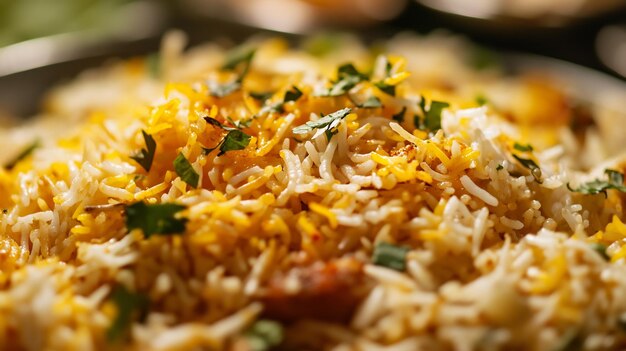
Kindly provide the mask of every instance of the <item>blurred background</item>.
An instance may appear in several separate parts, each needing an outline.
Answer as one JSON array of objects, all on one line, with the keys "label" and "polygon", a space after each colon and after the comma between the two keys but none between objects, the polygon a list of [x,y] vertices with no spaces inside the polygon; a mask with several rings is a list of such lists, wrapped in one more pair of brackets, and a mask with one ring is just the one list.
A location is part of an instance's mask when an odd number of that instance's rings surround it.
[{"label": "blurred background", "polygon": [[260,31],[279,32],[291,36],[321,32],[347,31],[357,33],[366,40],[385,37],[404,30],[427,33],[440,29],[463,34],[489,51],[524,52],[557,58],[592,68],[626,81],[626,0],[310,0],[25,0],[0,0],[0,102],[19,98],[20,92],[45,90],[55,82],[113,57],[142,54],[157,50],[162,33],[171,28],[181,29],[189,34],[191,44],[218,38],[241,40]]}]

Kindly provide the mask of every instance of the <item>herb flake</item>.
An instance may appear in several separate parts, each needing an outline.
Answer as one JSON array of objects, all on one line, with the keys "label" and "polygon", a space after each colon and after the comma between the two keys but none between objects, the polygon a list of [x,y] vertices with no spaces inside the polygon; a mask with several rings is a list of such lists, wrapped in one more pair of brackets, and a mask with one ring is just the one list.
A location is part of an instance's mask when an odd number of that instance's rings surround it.
[{"label": "herb flake", "polygon": [[249,144],[251,138],[252,137],[239,130],[230,130],[224,138],[219,146],[220,153],[217,155],[220,156],[228,151],[241,150],[245,149]]},{"label": "herb flake", "polygon": [[286,92],[283,101],[285,103],[293,101],[297,101],[303,94],[296,86],[292,86],[292,88]]},{"label": "herb flake", "polygon": [[382,104],[380,100],[375,96],[371,96],[361,104],[358,105],[358,107],[363,108],[377,108],[382,107]]},{"label": "herb flake", "polygon": [[514,154],[513,156],[521,165],[530,170],[530,172],[533,177],[538,183],[542,183],[541,176],[542,178],[542,172],[540,167],[531,159],[526,159]]},{"label": "herb flake", "polygon": [[153,161],[156,149],[156,143],[153,137],[142,129],[142,134],[147,148],[142,148],[139,153],[130,157],[139,164],[149,173]]},{"label": "herb flake", "polygon": [[605,173],[607,177],[607,180],[596,179],[592,181],[581,184],[578,188],[575,189],[571,187],[569,183],[567,183],[567,187],[570,191],[574,192],[578,192],[583,194],[594,195],[602,193],[607,197],[607,190],[615,189],[621,192],[626,192],[626,187],[624,184],[624,174],[618,171],[610,169],[605,169]]},{"label": "herb flake", "polygon": [[137,229],[141,229],[146,239],[155,234],[167,235],[172,234],[179,234],[184,232],[187,219],[183,218],[176,218],[175,215],[186,208],[185,206],[171,203],[157,204],[147,204],[143,202],[138,202],[126,207],[126,225],[128,232]]},{"label": "herb flake", "polygon": [[514,145],[514,149],[523,152],[530,152],[534,151],[534,148],[529,144],[521,144],[517,142],[515,142]]},{"label": "herb flake", "polygon": [[603,244],[599,243],[594,243],[590,244],[591,249],[598,253],[604,260],[609,261],[610,261],[610,257],[607,253],[607,246]]},{"label": "herb flake", "polygon": [[186,183],[194,188],[197,188],[199,180],[199,176],[197,172],[196,172],[191,164],[187,159],[181,152],[176,158],[173,163],[174,168],[179,177]]},{"label": "herb flake", "polygon": [[262,319],[257,321],[247,330],[244,333],[246,340],[251,351],[268,351],[280,345],[284,336],[283,326],[279,323],[271,320]]},{"label": "herb flake", "polygon": [[[340,123],[352,110],[349,108],[345,108],[322,117],[316,121],[311,121],[307,122],[303,125],[296,127],[292,130],[294,134],[305,134],[317,128],[319,134],[321,132],[331,136],[333,135],[335,130]],[[318,136],[316,134],[314,137]]]},{"label": "herb flake", "polygon": [[372,259],[373,263],[377,265],[382,266],[393,269],[399,271],[404,271],[406,266],[406,256],[409,250],[408,247],[399,246],[384,242],[380,242],[375,246]]},{"label": "herb flake", "polygon": [[401,111],[396,114],[394,114],[391,118],[399,123],[403,123],[404,119],[405,111],[406,113],[407,108],[408,107],[404,106]]},{"label": "herb flake", "polygon": [[126,336],[126,335],[133,320],[138,319],[142,319],[146,313],[149,305],[149,301],[147,297],[141,294],[132,292],[127,289],[122,285],[118,285],[113,290],[111,297],[112,302],[115,304],[117,312],[116,316],[106,333],[107,339],[110,342],[115,342]]},{"label": "herb flake", "polygon": [[40,147],[41,143],[39,139],[38,139],[34,141],[24,149],[12,160],[5,164],[5,169],[10,170],[15,167],[18,163],[32,154],[34,150]]}]

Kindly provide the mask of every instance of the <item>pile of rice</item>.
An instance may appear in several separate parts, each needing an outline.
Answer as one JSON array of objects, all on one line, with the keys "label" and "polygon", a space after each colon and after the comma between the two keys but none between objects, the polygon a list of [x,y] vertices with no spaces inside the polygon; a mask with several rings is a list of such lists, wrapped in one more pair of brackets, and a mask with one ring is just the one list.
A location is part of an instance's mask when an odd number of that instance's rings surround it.
[{"label": "pile of rice", "polygon": [[[318,37],[293,50],[281,39],[253,39],[233,51],[211,44],[184,51],[184,37],[174,32],[166,37],[160,55],[117,63],[87,73],[51,93],[43,114],[23,125],[1,128],[0,213],[0,349],[5,350],[350,350],[615,350],[626,346],[626,226],[623,222],[626,197],[619,188],[589,195],[580,190],[596,179],[605,180],[605,168],[622,174],[626,165],[617,155],[624,142],[611,136],[624,125],[610,112],[573,104],[556,82],[538,75],[504,76],[497,65],[476,67],[476,51],[459,39],[444,35],[421,37],[401,35],[369,50],[351,37]],[[162,219],[152,217],[132,226],[127,217],[160,204],[179,204],[171,220],[184,228],[166,231]],[[341,87],[340,65],[353,81]],[[235,145],[222,143],[231,132],[238,135]],[[185,173],[177,166],[182,156],[189,163]],[[251,54],[234,62],[232,54]]]}]

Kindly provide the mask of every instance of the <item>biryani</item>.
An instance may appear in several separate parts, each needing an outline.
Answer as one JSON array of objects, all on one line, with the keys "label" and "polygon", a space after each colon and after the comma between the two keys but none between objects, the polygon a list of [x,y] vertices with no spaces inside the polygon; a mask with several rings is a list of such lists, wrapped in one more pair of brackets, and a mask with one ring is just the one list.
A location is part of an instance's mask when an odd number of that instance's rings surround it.
[{"label": "biryani", "polygon": [[39,117],[0,129],[3,150],[0,189],[0,349],[7,350],[480,350],[614,350],[626,347],[626,242],[623,140],[618,112],[569,97],[562,82],[537,74],[510,75],[484,52],[451,35],[438,34],[422,37],[404,34],[368,48],[352,37],[326,36],[308,39],[296,48],[279,38],[254,38],[234,48],[208,44],[187,50],[181,32],[166,36],[160,54],[113,63],[85,73],[51,92]]}]

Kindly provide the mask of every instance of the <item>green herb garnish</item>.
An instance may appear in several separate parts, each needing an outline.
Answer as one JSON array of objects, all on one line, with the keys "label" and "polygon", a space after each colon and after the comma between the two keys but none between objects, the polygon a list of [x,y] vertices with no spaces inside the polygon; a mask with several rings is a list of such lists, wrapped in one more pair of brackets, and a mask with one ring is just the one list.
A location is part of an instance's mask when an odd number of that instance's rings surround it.
[{"label": "green herb garnish", "polygon": [[257,321],[248,329],[244,333],[246,340],[251,351],[266,351],[274,348],[281,344],[284,336],[283,328],[280,323],[270,320],[263,319]]},{"label": "green herb garnish", "polygon": [[194,188],[197,188],[199,180],[199,176],[185,156],[180,152],[176,158],[173,163],[175,171],[182,180]]},{"label": "green herb garnish", "polygon": [[504,168],[502,164],[498,164],[496,168],[497,171],[499,171],[503,169]]},{"label": "green herb garnish", "polygon": [[253,92],[249,92],[249,95],[256,100],[259,101],[263,102],[267,100],[273,96],[274,94],[274,92],[259,92],[261,93]]},{"label": "green herb garnish", "polygon": [[16,166],[19,162],[26,158],[33,153],[34,150],[41,146],[41,143],[39,139],[37,139],[24,149],[12,160],[5,164],[5,169],[10,170]]},{"label": "green herb garnish", "polygon": [[242,48],[236,48],[227,54],[224,64],[223,64],[220,69],[233,71],[239,66],[243,67],[240,71],[236,79],[230,82],[222,84],[219,84],[213,81],[207,83],[211,96],[222,98],[231,94],[241,88],[243,80],[248,71],[255,53],[257,49],[248,47],[244,47]]},{"label": "green herb garnish", "polygon": [[150,169],[153,162],[154,157],[156,149],[156,143],[153,137],[142,130],[142,134],[147,148],[142,148],[139,153],[130,158],[134,160],[144,168],[148,173]]},{"label": "green herb garnish", "polygon": [[373,263],[377,265],[382,266],[393,269],[399,271],[404,271],[405,269],[406,254],[408,253],[409,249],[408,247],[399,246],[384,242],[380,242],[375,246],[372,259]]},{"label": "green herb garnish", "polygon": [[225,61],[221,67],[222,70],[234,70],[241,64],[245,65],[244,68],[244,73],[246,73],[256,52],[256,48],[252,47],[237,47],[230,51],[226,56]]},{"label": "green herb garnish", "polygon": [[617,190],[621,192],[626,192],[626,187],[624,184],[624,175],[618,171],[610,169],[605,169],[605,173],[607,176],[607,180],[596,179],[590,182],[584,183],[575,189],[571,188],[570,184],[567,182],[567,187],[570,191],[575,192],[592,195],[602,193],[607,197],[607,190],[613,189]]},{"label": "green herb garnish", "polygon": [[147,297],[141,294],[132,292],[128,290],[122,285],[118,285],[113,290],[111,297],[112,302],[115,304],[117,312],[116,316],[113,322],[109,327],[107,331],[107,340],[110,342],[115,342],[126,336],[133,320],[143,319],[147,311],[149,305],[149,301]]},{"label": "green herb garnish", "polygon": [[529,144],[522,144],[515,142],[514,145],[514,149],[519,151],[526,152],[531,152],[535,149]]},{"label": "green herb garnish", "polygon": [[336,33],[325,33],[314,36],[304,42],[304,50],[314,56],[321,57],[335,51],[340,45],[342,41],[340,35]]},{"label": "green herb garnish", "polygon": [[475,100],[476,102],[479,106],[483,106],[487,104],[488,102],[487,98],[483,95],[482,94],[477,96],[476,96]]},{"label": "green herb garnish", "polygon": [[377,108],[382,107],[382,103],[381,102],[377,97],[373,96],[371,96],[361,104],[358,105],[358,107],[363,108]]},{"label": "green herb garnish", "polygon": [[392,117],[392,119],[398,122],[399,123],[403,123],[404,119],[404,116],[407,109],[406,107],[407,106],[403,107],[401,111],[396,114],[395,113]]},{"label": "green herb garnish", "polygon": [[211,96],[221,98],[225,97],[233,93],[241,88],[241,81],[237,80],[227,83],[221,85],[212,81],[208,81],[208,88]]},{"label": "green herb garnish", "polygon": [[292,86],[292,88],[286,92],[283,101],[285,103],[292,101],[297,101],[303,94],[296,86]]},{"label": "green herb garnish", "polygon": [[151,77],[157,79],[160,77],[161,73],[161,63],[160,56],[158,53],[154,53],[149,55],[146,57],[146,67],[148,72]]},{"label": "green herb garnish", "polygon": [[542,172],[540,167],[531,159],[527,159],[514,155],[512,156],[526,168],[530,170],[531,174],[538,183],[542,183],[541,176],[542,178]]},{"label": "green herb garnish", "polygon": [[[336,131],[336,129],[341,122],[347,115],[351,113],[351,108],[345,108],[324,116],[322,114],[322,117],[316,121],[311,121],[307,122],[303,125],[296,127],[292,130],[294,134],[305,134],[315,129],[318,129],[318,133],[326,133],[327,137],[330,135],[331,138]],[[315,137],[319,134],[317,134],[313,137]]]},{"label": "green herb garnish", "polygon": [[420,101],[419,106],[423,113],[423,120],[421,120],[418,115],[414,117],[414,122],[417,128],[434,132],[439,129],[441,129],[441,114],[444,108],[450,107],[449,103],[440,101],[433,100],[428,108],[426,108],[426,99],[422,96]]},{"label": "green herb garnish", "polygon": [[337,74],[338,78],[323,96],[340,96],[347,93],[351,89],[359,83],[368,79],[368,76],[359,72],[351,63],[341,65],[338,69]]},{"label": "green herb garnish", "polygon": [[611,260],[610,259],[609,255],[607,253],[607,246],[603,244],[599,243],[594,243],[590,244],[590,246],[594,251],[598,253],[601,257],[607,261]]},{"label": "green herb garnish", "polygon": [[159,204],[147,204],[143,202],[138,202],[126,207],[126,226],[129,231],[136,229],[141,229],[147,239],[154,234],[168,235],[169,234],[179,234],[184,232],[187,219],[183,218],[176,218],[175,215],[186,208],[185,206],[171,203]]},{"label": "green herb garnish", "polygon": [[220,156],[228,151],[241,150],[246,148],[249,144],[251,138],[252,137],[239,130],[230,130],[219,146],[220,153],[217,155]]}]

